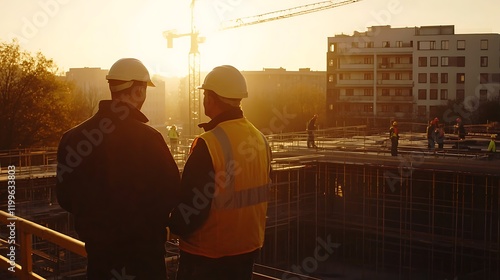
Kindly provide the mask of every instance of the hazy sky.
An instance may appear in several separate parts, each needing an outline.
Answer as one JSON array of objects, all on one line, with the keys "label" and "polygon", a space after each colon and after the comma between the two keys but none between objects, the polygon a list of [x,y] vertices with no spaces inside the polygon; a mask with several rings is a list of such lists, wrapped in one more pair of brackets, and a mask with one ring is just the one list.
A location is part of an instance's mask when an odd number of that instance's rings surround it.
[{"label": "hazy sky", "polygon": [[[327,37],[342,33],[350,35],[355,31],[366,31],[367,26],[380,25],[390,25],[394,27],[408,27],[432,25],[455,25],[455,33],[500,33],[500,0],[367,0],[301,16],[222,31],[218,27],[223,21],[246,16],[252,16],[312,3],[323,2],[319,0],[197,0],[196,5],[197,25],[202,36],[206,36],[206,41],[200,45],[201,69],[207,71],[220,64],[231,64],[242,70],[258,70],[281,67],[291,70],[306,68],[325,71],[326,65]],[[0,40],[5,42],[16,36],[24,49],[33,52],[40,51],[46,56],[53,59],[63,72],[75,67],[100,67],[108,70],[113,62],[122,57],[135,57],[141,59],[152,72],[170,76],[187,74],[190,41],[188,37],[174,39],[174,48],[169,49],[161,33],[166,30],[176,29],[178,33],[188,33],[190,26],[190,0],[0,0]]]}]

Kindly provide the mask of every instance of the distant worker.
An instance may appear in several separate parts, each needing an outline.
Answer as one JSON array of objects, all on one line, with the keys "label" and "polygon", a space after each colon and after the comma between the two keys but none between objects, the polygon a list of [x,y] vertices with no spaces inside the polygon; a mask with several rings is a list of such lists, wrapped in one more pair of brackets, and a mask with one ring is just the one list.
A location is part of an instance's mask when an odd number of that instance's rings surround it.
[{"label": "distant worker", "polygon": [[426,133],[428,142],[428,149],[432,151],[433,150],[435,149],[436,138],[436,134],[437,128],[435,124],[436,123],[435,120],[431,120],[428,125],[426,129]]},{"label": "distant worker", "polygon": [[398,124],[395,120],[392,124],[392,125],[390,128],[390,132],[391,150],[391,155],[393,156],[397,156],[398,152],[399,133],[398,128]]},{"label": "distant worker", "polygon": [[457,118],[455,127],[458,135],[459,140],[464,140],[466,135],[466,131],[462,121],[461,118]]},{"label": "distant worker", "polygon": [[494,134],[492,134],[491,137],[487,151],[490,152],[496,152],[496,142],[495,144],[496,135]]},{"label": "distant worker", "polygon": [[66,132],[60,142],[57,154],[58,163],[56,189],[59,205],[74,216],[74,225],[79,238],[84,242],[87,255],[87,279],[113,279],[118,275],[127,279],[144,280],[166,280],[165,254],[166,228],[169,214],[177,204],[180,184],[180,175],[176,164],[160,132],[146,124],[149,120],[140,110],[146,98],[146,86],[154,86],[146,68],[138,59],[126,58],[115,61],[106,77],[111,93],[111,100],[100,101],[98,112],[88,120]]},{"label": "distant worker", "polygon": [[204,90],[203,104],[205,115],[211,119],[209,123],[199,124],[206,131],[193,141],[190,154],[183,170],[181,182],[181,203],[172,212],[169,226],[172,232],[180,237],[180,257],[176,280],[248,280],[252,279],[254,261],[264,242],[267,207],[267,195],[270,183],[271,152],[265,136],[246,119],[240,106],[242,98],[248,97],[246,82],[240,71],[229,65],[215,67],[206,77],[203,83],[199,88]]},{"label": "distant worker", "polygon": [[172,152],[176,152],[178,143],[179,139],[179,135],[180,136],[176,126],[174,125],[172,125],[169,130],[168,132],[168,136],[170,140],[170,147]]},{"label": "distant worker", "polygon": [[307,147],[310,148],[317,148],[315,141],[314,131],[315,131],[317,127],[315,122],[316,122],[318,115],[316,114],[308,121],[307,128],[308,135],[307,142]]},{"label": "distant worker", "polygon": [[436,141],[438,145],[438,149],[441,150],[444,148],[444,143],[445,135],[444,124],[439,124],[436,133]]}]

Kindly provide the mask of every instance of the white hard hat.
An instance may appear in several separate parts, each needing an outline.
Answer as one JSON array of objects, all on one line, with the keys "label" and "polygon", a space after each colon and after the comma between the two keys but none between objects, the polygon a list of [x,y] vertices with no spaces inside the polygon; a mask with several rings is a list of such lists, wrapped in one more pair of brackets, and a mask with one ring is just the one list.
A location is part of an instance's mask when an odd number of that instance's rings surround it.
[{"label": "white hard hat", "polygon": [[204,81],[202,85],[197,88],[200,89],[210,90],[214,92],[219,96],[226,98],[233,99],[240,99],[248,97],[246,82],[242,74],[235,67],[228,65],[223,65],[215,68],[206,76]]},{"label": "white hard hat", "polygon": [[[150,78],[149,73],[147,69],[140,60],[133,58],[123,58],[115,62],[110,69],[108,75],[106,75],[106,80],[115,80],[131,82],[132,81],[138,81],[147,82],[147,86],[155,87]],[[130,87],[132,84],[130,82]]]}]

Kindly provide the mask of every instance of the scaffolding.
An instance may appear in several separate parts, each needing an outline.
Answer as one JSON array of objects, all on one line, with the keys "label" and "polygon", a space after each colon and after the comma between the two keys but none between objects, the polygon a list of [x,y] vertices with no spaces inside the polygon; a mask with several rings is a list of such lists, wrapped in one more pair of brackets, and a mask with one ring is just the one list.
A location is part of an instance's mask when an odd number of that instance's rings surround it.
[{"label": "scaffolding", "polygon": [[[361,279],[499,279],[500,247],[500,203],[500,174],[485,174],[432,170],[424,167],[404,170],[400,168],[368,164],[333,162],[323,160],[307,162],[275,169],[273,173],[274,185],[271,192],[265,243],[260,262],[289,271],[297,270],[321,279],[333,279],[338,275],[350,276]],[[319,254],[320,244],[331,244]]]},{"label": "scaffolding", "polygon": [[[280,279],[307,279],[303,275],[307,275],[312,279],[337,279],[341,277],[355,279],[500,279],[500,174],[498,170],[498,160],[488,161],[481,159],[481,152],[458,150],[450,147],[441,154],[435,154],[424,151],[414,154],[419,149],[424,149],[425,140],[420,139],[422,133],[407,133],[402,143],[404,157],[395,158],[388,156],[388,148],[380,144],[388,136],[369,133],[362,127],[344,127],[317,132],[318,150],[305,149],[306,133],[300,133],[269,136],[271,147],[275,150],[266,227],[266,240],[257,262],[256,271]],[[7,189],[5,167],[11,164],[16,165],[18,213],[24,217],[65,234],[75,237],[71,217],[56,204],[53,193],[55,181],[55,149],[46,151],[26,150],[9,151],[0,155],[0,185],[2,193]],[[34,240],[34,270],[45,277],[82,274],[86,260],[76,257],[58,247]],[[177,253],[174,242],[170,242],[169,256],[174,260]],[[182,157],[176,158],[180,167],[184,165],[187,152],[182,152]],[[1,196],[0,207],[6,208],[5,196]],[[5,240],[6,228],[1,228],[0,237]],[[175,273],[175,261],[169,269]]]}]

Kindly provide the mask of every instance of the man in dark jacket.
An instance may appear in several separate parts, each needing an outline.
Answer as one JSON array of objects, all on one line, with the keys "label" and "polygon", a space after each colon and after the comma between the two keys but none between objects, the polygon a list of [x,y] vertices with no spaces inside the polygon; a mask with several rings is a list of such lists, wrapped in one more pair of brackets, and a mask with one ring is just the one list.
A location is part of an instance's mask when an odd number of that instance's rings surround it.
[{"label": "man in dark jacket", "polygon": [[140,61],[135,59],[120,59],[112,66],[107,76],[113,100],[100,101],[98,112],[92,117],[64,134],[58,147],[57,195],[60,206],[74,215],[76,230],[80,239],[84,241],[88,256],[87,279],[148,279],[166,279],[164,244],[166,240],[166,229],[168,215],[178,201],[180,182],[179,170],[161,134],[156,130],[145,124],[149,120],[140,111],[146,97],[146,86],[154,86],[150,79],[148,71]]},{"label": "man in dark jacket", "polygon": [[314,137],[314,131],[316,130],[316,126],[317,114],[316,114],[308,121],[307,128],[308,135],[307,142],[307,147],[310,148],[317,148]]}]

